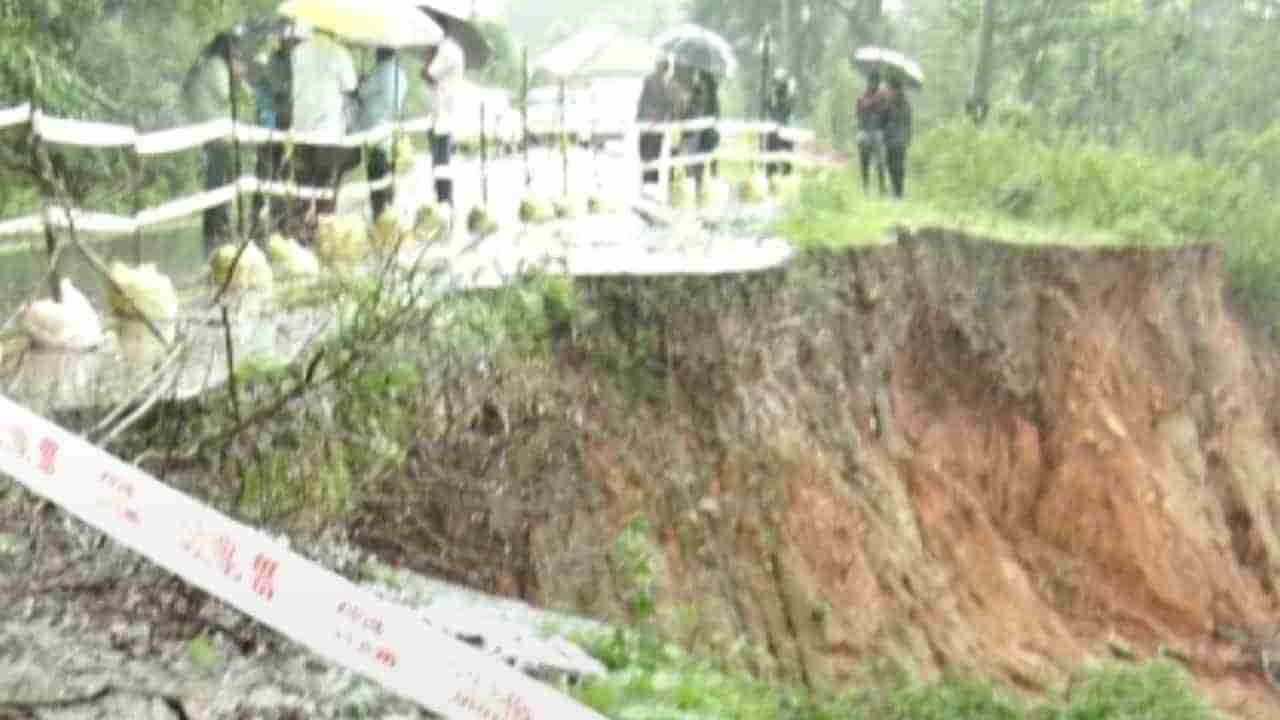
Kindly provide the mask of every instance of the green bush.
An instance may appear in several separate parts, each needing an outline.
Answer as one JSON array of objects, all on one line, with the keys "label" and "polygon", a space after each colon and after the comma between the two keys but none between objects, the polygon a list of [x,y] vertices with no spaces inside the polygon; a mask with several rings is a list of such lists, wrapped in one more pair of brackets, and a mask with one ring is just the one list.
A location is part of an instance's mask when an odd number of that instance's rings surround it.
[{"label": "green bush", "polygon": [[944,224],[1010,241],[1068,243],[1082,239],[1120,245],[1168,246],[1194,242],[1214,242],[1224,246],[1233,300],[1255,317],[1273,315],[1280,306],[1280,252],[1272,238],[1280,224],[1280,208],[1266,194],[1268,172],[1280,167],[1280,129],[1248,140],[1234,136],[1221,138],[1223,164],[1217,165],[1185,156],[1157,156],[1133,150],[1109,148],[1071,133],[1052,132],[1025,122],[992,122],[981,128],[960,118],[921,133],[909,154],[908,203],[886,203],[863,195],[855,170],[814,176],[792,204],[793,211],[780,225],[780,230],[798,244],[807,247],[877,241],[894,225]]},{"label": "green bush", "polygon": [[586,640],[587,648],[611,670],[607,677],[585,683],[574,690],[575,698],[610,718],[634,719],[779,720],[832,720],[850,718],[851,705],[839,699],[814,700],[799,690],[771,686],[745,674],[724,672],[709,660],[688,655],[675,645],[662,642],[651,628],[619,629],[612,634]]},{"label": "green bush", "polygon": [[870,700],[864,699],[855,703],[852,718],[873,720],[1020,720],[1027,715],[1020,701],[1001,693],[993,684],[959,678],[949,678],[935,685],[905,685],[882,694],[872,694]]},{"label": "green bush", "polygon": [[[1264,193],[1263,170],[1247,172],[1247,157],[1268,158],[1267,153],[1246,154],[1236,149],[1235,164],[1216,165],[1184,156],[1160,157],[1132,150],[1108,148],[1067,134],[1049,141],[1026,129],[997,124],[982,130],[965,121],[955,121],[923,134],[912,153],[911,177],[918,197],[942,207],[980,207],[1035,221],[1079,225],[1110,232],[1113,239],[1126,244],[1167,245],[1184,242],[1217,242],[1225,247],[1233,294],[1244,306],[1271,311],[1280,305],[1280,258],[1272,241],[1280,212]],[[1269,148],[1272,144],[1265,133],[1254,141]]]},{"label": "green bush", "polygon": [[1155,660],[1140,666],[1114,665],[1091,669],[1072,687],[1066,708],[1041,711],[1040,720],[1145,720],[1149,718],[1164,720],[1208,720],[1217,716],[1206,703],[1190,690],[1187,676],[1180,667],[1167,660]]},{"label": "green bush", "polygon": [[861,91],[862,83],[849,63],[841,57],[826,63],[820,84],[821,90],[816,100],[813,115],[813,126],[819,140],[836,150],[847,153],[856,153],[856,118],[855,114],[856,100]]},{"label": "green bush", "polygon": [[1186,674],[1168,661],[1157,660],[1139,666],[1109,665],[1084,672],[1063,700],[1050,699],[1038,705],[1022,701],[995,683],[952,675],[934,684],[921,684],[904,677],[883,679],[880,687],[866,687],[840,695],[822,695],[769,685],[744,674],[725,672],[708,660],[689,655],[673,645],[661,642],[650,629],[617,629],[613,634],[584,639],[589,651],[607,664],[610,674],[573,690],[579,700],[610,718],[691,718],[751,720],[1214,720],[1219,716],[1191,691]]}]

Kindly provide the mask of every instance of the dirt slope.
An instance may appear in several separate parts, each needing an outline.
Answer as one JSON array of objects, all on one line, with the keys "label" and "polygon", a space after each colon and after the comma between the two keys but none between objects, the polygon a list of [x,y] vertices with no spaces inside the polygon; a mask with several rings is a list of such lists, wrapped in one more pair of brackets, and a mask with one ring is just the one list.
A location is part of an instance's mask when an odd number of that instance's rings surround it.
[{"label": "dirt slope", "polygon": [[[1130,654],[1140,659],[1163,651],[1183,661],[1223,710],[1245,718],[1276,717],[1280,703],[1258,663],[1278,606],[1272,577],[1280,558],[1280,500],[1277,496],[1276,355],[1252,342],[1224,305],[1221,256],[1211,247],[1168,251],[1017,248],[930,230],[900,235],[897,244],[799,261],[787,271],[744,277],[579,280],[586,311],[556,349],[556,413],[506,406],[499,433],[513,446],[551,433],[572,447],[539,466],[544,483],[571,483],[552,509],[448,512],[452,496],[440,496],[439,534],[489,550],[502,570],[479,584],[607,617],[620,617],[625,582],[609,544],[631,516],[647,516],[662,561],[655,581],[664,627],[691,644],[715,653],[742,652],[741,637],[762,651],[745,659],[758,670],[817,686],[842,687],[890,663],[928,674],[954,667],[991,675],[1032,693],[1063,689],[1082,662]],[[503,471],[532,488],[538,479],[512,466]],[[478,582],[470,562],[452,573]]]}]

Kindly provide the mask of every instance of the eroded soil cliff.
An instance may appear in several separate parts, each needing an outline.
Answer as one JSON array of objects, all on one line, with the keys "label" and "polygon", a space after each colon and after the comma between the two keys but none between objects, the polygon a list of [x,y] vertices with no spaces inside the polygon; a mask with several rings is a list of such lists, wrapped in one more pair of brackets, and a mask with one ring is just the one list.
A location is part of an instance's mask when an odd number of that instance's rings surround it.
[{"label": "eroded soil cliff", "polygon": [[799,260],[784,271],[737,278],[582,279],[573,328],[563,327],[544,376],[520,397],[494,396],[474,427],[502,460],[471,469],[485,484],[442,483],[424,523],[453,554],[413,553],[431,569],[492,589],[606,617],[623,617],[626,577],[609,545],[630,518],[645,516],[661,561],[654,581],[664,628],[705,652],[741,654],[757,670],[814,686],[845,687],[888,661],[927,675],[950,667],[990,675],[1031,693],[1062,690],[1083,662],[1131,655],[1139,659],[1163,652],[1186,665],[1220,708],[1242,718],[1276,717],[1280,699],[1260,667],[1278,607],[1273,578],[1280,559],[1275,353],[1249,335],[1224,304],[1221,255],[1209,246],[1157,251],[1013,247],[928,229],[900,236],[895,244]]}]

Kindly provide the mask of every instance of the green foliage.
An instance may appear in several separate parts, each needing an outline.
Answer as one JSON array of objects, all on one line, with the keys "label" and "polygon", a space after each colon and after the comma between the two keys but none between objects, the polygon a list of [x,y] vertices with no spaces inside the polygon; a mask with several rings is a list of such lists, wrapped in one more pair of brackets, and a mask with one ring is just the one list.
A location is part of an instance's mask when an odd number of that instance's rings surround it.
[{"label": "green foliage", "polygon": [[1022,720],[1025,716],[1025,710],[1020,702],[991,684],[969,679],[953,677],[934,685],[905,684],[882,693],[873,692],[862,695],[854,702],[855,710],[852,717],[881,720]]},{"label": "green foliage", "polygon": [[201,634],[188,641],[185,646],[187,657],[196,668],[206,672],[212,672],[219,666],[222,661],[221,655],[213,646],[207,635]]},{"label": "green foliage", "polygon": [[812,126],[820,141],[837,151],[851,154],[856,153],[856,99],[861,90],[861,81],[850,63],[837,60],[825,64],[822,73],[821,89],[818,94],[812,121]]},{"label": "green foliage", "polygon": [[1233,169],[1184,156],[1161,157],[1138,151],[1108,148],[1068,133],[1049,140],[1032,130],[998,125],[980,131],[967,122],[955,121],[923,135],[912,153],[911,175],[921,197],[943,208],[977,207],[1032,221],[1101,229],[1123,244],[1168,245],[1186,242],[1219,242],[1225,247],[1235,299],[1255,309],[1280,307],[1280,256],[1270,239],[1280,220],[1280,211],[1264,193],[1264,184]]},{"label": "green foliage", "polygon": [[1041,710],[1039,720],[1143,720],[1147,718],[1159,718],[1163,720],[1209,720],[1215,716],[1209,705],[1190,690],[1188,676],[1181,668],[1168,660],[1155,660],[1139,666],[1115,665],[1091,669],[1073,686],[1066,707]]},{"label": "green foliage", "polygon": [[467,227],[468,231],[474,234],[482,236],[488,236],[497,231],[498,227],[497,223],[481,206],[476,206],[471,209],[467,216]]},{"label": "green foliage", "polygon": [[255,462],[244,467],[240,474],[240,493],[235,509],[237,516],[258,523],[276,523],[286,518],[310,528],[319,527],[340,517],[349,509],[352,495],[352,481],[350,471],[353,461],[348,456],[349,450],[342,444],[321,444],[319,456],[313,455],[301,462],[291,453],[282,451],[266,453]]},{"label": "green foliage", "polygon": [[519,92],[521,82],[522,60],[518,52],[515,39],[504,23],[493,21],[481,21],[479,28],[494,52],[489,64],[480,72],[480,80],[489,85],[503,88],[512,92]]},{"label": "green foliage", "polygon": [[649,537],[649,523],[642,515],[631,519],[615,539],[610,550],[609,559],[619,594],[624,598],[632,623],[648,623],[653,617],[656,605],[656,579],[658,552]]},{"label": "green foliage", "polygon": [[[0,1],[0,109],[32,101],[55,115],[135,125],[150,130],[184,124],[177,102],[181,80],[200,49],[214,34],[238,21],[274,12],[275,0],[230,0],[214,3],[192,0],[163,3],[142,1],[64,0],[45,2]],[[55,162],[66,171],[76,205],[112,212],[131,212],[135,201],[146,208],[196,188],[199,152],[147,159],[141,166],[137,196],[121,189],[131,187],[125,154],[119,150],[54,149]],[[33,181],[9,169],[31,163],[22,128],[0,132],[0,202],[0,217],[7,218],[33,210],[39,203]]]},{"label": "green foliage", "polygon": [[718,663],[689,654],[673,644],[662,642],[649,626],[580,638],[586,648],[610,670],[609,676],[577,687],[573,692],[580,701],[612,718],[702,718],[792,720],[1143,720],[1214,720],[1217,716],[1207,703],[1191,692],[1187,675],[1169,661],[1155,660],[1138,666],[1112,665],[1084,671],[1065,698],[1047,698],[1039,703],[1027,703],[996,684],[954,674],[931,684],[917,683],[904,673],[891,673],[873,679],[873,684],[839,695],[810,694],[793,688],[772,686],[744,674],[723,671]]},{"label": "green foliage", "polygon": [[745,674],[724,672],[712,661],[687,654],[677,646],[660,641],[651,627],[637,630],[619,629],[612,633],[582,639],[587,649],[611,670],[605,678],[587,682],[573,690],[575,697],[588,706],[611,718],[762,720],[770,719],[824,720],[849,717],[850,704],[838,699],[813,700],[798,690],[770,686]]},{"label": "green foliage", "polygon": [[[1010,124],[993,121],[981,129],[964,120],[955,120],[921,133],[909,156],[908,202],[888,202],[862,193],[855,171],[826,173],[807,180],[779,229],[803,248],[878,242],[896,226],[947,225],[1013,242],[1170,246],[1190,242],[1217,242],[1225,248],[1233,296],[1245,309],[1270,315],[1280,306],[1280,251],[1271,239],[1280,223],[1280,210],[1267,195],[1261,169],[1249,172],[1184,156],[1161,156],[1139,151],[1106,147],[1077,133],[1056,132],[1015,113]],[[1232,150],[1239,164],[1280,162],[1270,147],[1280,145],[1267,133],[1244,146],[1254,150]]]},{"label": "green foliage", "polygon": [[1060,244],[1066,242],[1090,244],[1115,244],[1115,234],[1097,229],[1043,221],[1022,220],[997,210],[978,207],[947,207],[916,199],[896,200],[862,192],[856,168],[820,173],[804,178],[796,194],[789,199],[787,211],[774,230],[798,247],[814,252],[851,246],[872,245],[892,241],[897,229],[938,226],[955,228],[1008,242],[1024,244]]},{"label": "green foliage", "polygon": [[461,354],[486,354],[496,352],[503,348],[526,352],[540,348],[552,333],[573,322],[579,310],[572,280],[563,276],[534,272],[502,287],[465,293],[441,301],[437,320],[439,329],[438,342]]}]

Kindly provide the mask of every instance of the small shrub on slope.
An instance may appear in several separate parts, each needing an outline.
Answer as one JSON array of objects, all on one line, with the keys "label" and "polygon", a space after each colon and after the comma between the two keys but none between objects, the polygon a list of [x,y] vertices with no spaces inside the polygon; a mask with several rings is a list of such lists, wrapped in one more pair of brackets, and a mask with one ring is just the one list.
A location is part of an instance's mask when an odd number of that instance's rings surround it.
[{"label": "small shrub on slope", "polygon": [[1186,674],[1176,665],[1166,660],[1156,660],[1140,666],[1114,665],[1087,671],[1071,690],[1066,708],[1043,711],[1037,720],[1210,720],[1217,717],[1205,702],[1191,692]]}]

